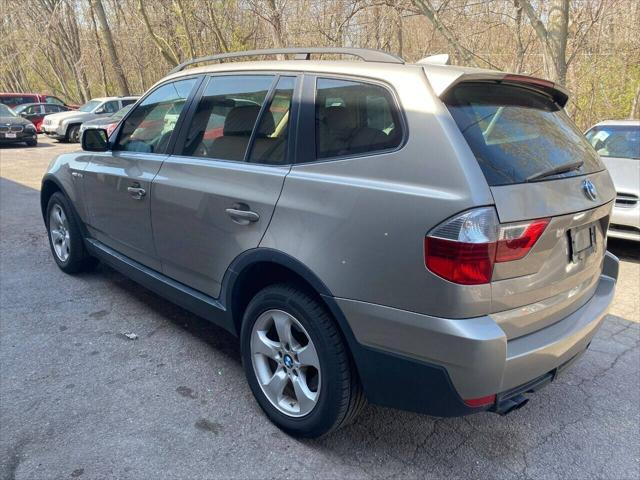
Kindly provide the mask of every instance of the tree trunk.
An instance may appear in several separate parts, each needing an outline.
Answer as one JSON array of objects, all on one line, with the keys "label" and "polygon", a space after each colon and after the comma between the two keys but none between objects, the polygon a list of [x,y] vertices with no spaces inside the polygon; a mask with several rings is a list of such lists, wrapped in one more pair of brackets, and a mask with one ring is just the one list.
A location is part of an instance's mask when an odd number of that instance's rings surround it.
[{"label": "tree trunk", "polygon": [[95,38],[97,50],[98,50],[98,58],[100,65],[100,69],[102,88],[104,96],[109,96],[108,85],[105,67],[104,62],[104,56],[99,36],[99,33],[95,19],[95,14],[93,6],[91,2],[89,2],[90,10],[90,16]]},{"label": "tree trunk", "polygon": [[550,0],[550,8],[547,16],[548,18],[546,27],[534,10],[529,0],[515,0],[516,7],[521,7],[527,16],[537,36],[543,47],[544,57],[544,64],[547,77],[557,83],[564,85],[566,81],[567,65],[566,51],[568,35],[569,11],[569,0]]},{"label": "tree trunk", "polygon": [[138,0],[138,10],[142,18],[146,28],[152,40],[162,55],[172,68],[179,64],[178,56],[172,50],[167,43],[167,42],[162,39],[154,32],[144,6],[143,0]]},{"label": "tree trunk", "polygon": [[93,7],[101,27],[104,41],[106,45],[107,51],[110,57],[116,79],[118,86],[119,95],[130,95],[130,93],[126,78],[118,57],[113,38],[107,20],[103,5],[101,0],[92,0],[92,5]]},{"label": "tree trunk", "polygon": [[636,119],[640,118],[640,84],[636,89],[634,98],[632,103],[632,107],[630,112],[629,119]]}]

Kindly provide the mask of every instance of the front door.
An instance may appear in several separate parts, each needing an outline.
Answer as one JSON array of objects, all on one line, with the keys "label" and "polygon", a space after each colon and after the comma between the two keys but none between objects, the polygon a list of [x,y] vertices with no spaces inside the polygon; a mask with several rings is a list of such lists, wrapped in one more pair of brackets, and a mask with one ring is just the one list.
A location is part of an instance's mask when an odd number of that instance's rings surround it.
[{"label": "front door", "polygon": [[233,259],[246,250],[257,247],[266,231],[291,163],[289,120],[296,117],[291,107],[297,76],[281,76],[270,74],[243,74],[239,75],[219,75],[210,77],[197,104],[193,106],[176,145],[175,154],[166,159],[154,181],[152,195],[152,220],[157,250],[165,275],[213,297],[219,297],[222,278]]},{"label": "front door", "polygon": [[93,155],[83,174],[82,180],[88,215],[88,225],[90,233],[93,237],[123,254],[153,269],[160,270],[160,264],[155,250],[151,228],[150,207],[151,183],[166,158],[176,124],[190,93],[198,81],[196,77],[161,85],[150,93],[124,120],[117,132],[112,151]]}]

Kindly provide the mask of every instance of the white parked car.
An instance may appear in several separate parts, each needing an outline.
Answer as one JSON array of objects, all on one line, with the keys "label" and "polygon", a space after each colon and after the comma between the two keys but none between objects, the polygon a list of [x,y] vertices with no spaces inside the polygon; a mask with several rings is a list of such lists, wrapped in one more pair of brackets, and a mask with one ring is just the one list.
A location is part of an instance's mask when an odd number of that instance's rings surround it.
[{"label": "white parked car", "polygon": [[610,120],[601,122],[590,128],[586,133],[586,137],[601,157],[608,169],[613,180],[617,193],[608,234],[611,237],[640,241],[640,120]]}]

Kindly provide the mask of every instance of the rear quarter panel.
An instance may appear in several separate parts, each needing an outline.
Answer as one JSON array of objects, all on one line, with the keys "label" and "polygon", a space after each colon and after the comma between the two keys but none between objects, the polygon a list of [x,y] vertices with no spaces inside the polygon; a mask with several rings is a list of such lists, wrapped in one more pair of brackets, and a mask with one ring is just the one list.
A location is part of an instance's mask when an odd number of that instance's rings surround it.
[{"label": "rear quarter panel", "polygon": [[389,84],[395,92],[406,118],[408,137],[402,149],[388,153],[295,165],[287,177],[274,216],[261,245],[285,252],[309,267],[328,287],[335,296],[431,314],[463,318],[490,312],[490,286],[460,286],[446,281],[430,273],[425,267],[423,245],[425,234],[436,225],[458,212],[475,206],[493,204],[489,189],[476,162],[445,107],[434,95],[421,69],[408,69],[376,77]]}]

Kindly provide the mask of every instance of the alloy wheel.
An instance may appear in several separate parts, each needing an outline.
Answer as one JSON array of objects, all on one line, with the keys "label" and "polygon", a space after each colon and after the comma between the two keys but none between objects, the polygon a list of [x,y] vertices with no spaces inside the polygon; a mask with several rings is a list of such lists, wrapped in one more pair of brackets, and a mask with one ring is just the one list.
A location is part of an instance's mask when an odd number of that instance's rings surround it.
[{"label": "alloy wheel", "polygon": [[68,258],[70,254],[70,244],[71,246],[68,221],[64,211],[60,205],[54,204],[51,210],[49,220],[49,232],[54,251],[57,257],[61,262],[65,262]]},{"label": "alloy wheel", "polygon": [[293,417],[301,417],[310,413],[318,402],[321,385],[321,369],[317,351],[307,331],[295,317],[284,311],[273,309],[260,314],[253,326],[250,345],[253,368],[263,393],[275,408],[285,415]]}]

